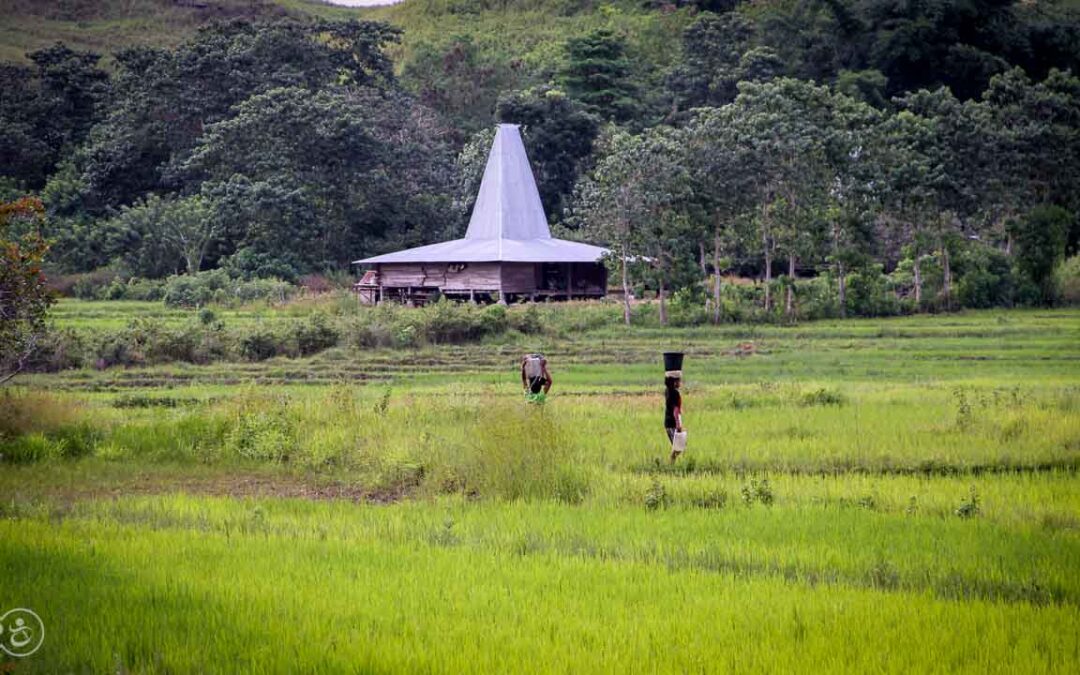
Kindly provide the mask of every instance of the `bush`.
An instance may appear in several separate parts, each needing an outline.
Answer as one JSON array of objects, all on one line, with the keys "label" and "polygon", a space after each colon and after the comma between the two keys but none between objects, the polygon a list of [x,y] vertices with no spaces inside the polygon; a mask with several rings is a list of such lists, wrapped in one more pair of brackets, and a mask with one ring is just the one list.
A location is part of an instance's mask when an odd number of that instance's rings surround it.
[{"label": "bush", "polygon": [[196,275],[173,275],[166,280],[163,298],[164,302],[167,306],[180,307],[196,307],[207,304],[212,298],[214,289],[212,288],[213,278]]},{"label": "bush", "polygon": [[309,317],[307,321],[296,324],[294,331],[294,338],[301,357],[317,353],[336,345],[339,339],[339,334],[336,328],[331,325],[327,315],[320,313],[315,313]]},{"label": "bush", "polygon": [[900,313],[900,304],[894,291],[890,286],[889,278],[883,274],[881,265],[874,265],[867,269],[848,275],[847,282],[846,308],[849,315],[870,317],[896,315]]},{"label": "bush", "polygon": [[88,300],[99,299],[104,299],[104,290],[112,285],[118,279],[119,273],[113,268],[100,268],[89,272],[70,275],[59,275],[50,279],[49,286],[59,294],[65,296]]},{"label": "bush", "polygon": [[244,280],[230,278],[223,269],[200,272],[194,275],[172,275],[164,281],[161,295],[166,305],[177,307],[198,307],[212,302],[227,305],[243,304],[263,300],[275,302],[284,302],[296,294],[298,288],[286,282],[275,278]]},{"label": "bush", "polygon": [[268,329],[262,327],[258,327],[242,337],[240,341],[240,352],[243,357],[252,361],[260,361],[274,357],[279,353],[280,341],[276,335]]},{"label": "bush", "polygon": [[1042,205],[1032,209],[1026,218],[1014,223],[1011,229],[1015,239],[1017,267],[1021,274],[1039,290],[1038,303],[1048,305],[1054,303],[1054,271],[1059,262],[1064,258],[1070,229],[1075,219],[1075,215],[1060,207],[1053,205]]},{"label": "bush", "polygon": [[86,347],[81,334],[75,330],[70,328],[58,329],[51,327],[38,342],[27,364],[27,370],[35,372],[53,372],[82,366],[84,362]]},{"label": "bush", "polygon": [[959,280],[957,284],[957,298],[961,306],[969,308],[987,308],[1013,305],[1014,287],[1013,275],[1008,257],[1002,252],[981,244],[977,244],[968,247],[957,257],[956,270]]},{"label": "bush", "polygon": [[257,399],[241,399],[234,406],[229,426],[224,436],[223,451],[227,457],[248,460],[287,462],[298,446],[298,433],[287,399],[277,400]]},{"label": "bush", "polygon": [[316,274],[308,274],[299,278],[298,284],[306,293],[313,294],[319,294],[326,293],[333,290],[334,286],[330,279],[325,276]]},{"label": "bush", "polygon": [[671,296],[668,315],[670,326],[698,326],[709,322],[709,317],[705,305],[705,296],[701,288],[688,286],[678,290]]},{"label": "bush", "polygon": [[1062,262],[1055,271],[1055,283],[1059,301],[1065,304],[1076,306],[1080,305],[1080,255],[1069,258]]}]

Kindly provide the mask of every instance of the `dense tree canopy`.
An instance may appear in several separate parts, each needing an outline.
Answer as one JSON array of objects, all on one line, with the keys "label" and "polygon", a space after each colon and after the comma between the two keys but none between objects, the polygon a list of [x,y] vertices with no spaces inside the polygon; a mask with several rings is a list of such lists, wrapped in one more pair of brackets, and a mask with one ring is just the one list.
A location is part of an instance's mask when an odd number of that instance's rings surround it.
[{"label": "dense tree canopy", "polygon": [[[758,278],[763,311],[797,317],[807,279],[831,290],[838,313],[866,310],[860,303],[884,283],[914,308],[950,307],[958,303],[1048,302],[1054,266],[1080,243],[1080,18],[1065,5],[994,0],[832,0],[764,3],[686,1],[673,3],[564,3],[528,44],[513,44],[514,31],[488,35],[468,22],[401,44],[402,31],[380,22],[307,20],[235,21],[206,26],[173,48],[122,48],[105,57],[57,45],[30,53],[24,64],[0,64],[0,199],[37,194],[47,209],[42,232],[52,243],[48,264],[61,273],[109,268],[111,275],[153,277],[220,268],[237,277],[295,276],[344,268],[357,257],[461,234],[475,194],[496,121],[520,124],[548,218],[556,230],[615,246],[626,284],[709,296],[713,320],[722,320],[723,274]],[[434,8],[457,16],[519,11],[503,4],[454,2]],[[533,19],[551,7],[530,4]]]}]

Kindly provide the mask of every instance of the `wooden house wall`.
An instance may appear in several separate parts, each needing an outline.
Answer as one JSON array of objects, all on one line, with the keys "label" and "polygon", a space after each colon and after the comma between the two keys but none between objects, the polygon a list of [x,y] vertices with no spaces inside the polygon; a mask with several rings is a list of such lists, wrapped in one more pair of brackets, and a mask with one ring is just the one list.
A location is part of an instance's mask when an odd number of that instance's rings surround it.
[{"label": "wooden house wall", "polygon": [[537,289],[537,269],[539,265],[532,263],[502,263],[501,275],[502,291],[509,293],[531,293]]},{"label": "wooden house wall", "polygon": [[499,263],[469,263],[460,271],[450,272],[451,266],[445,263],[386,263],[379,266],[379,285],[389,287],[438,288],[451,291],[458,290],[486,290],[495,291],[499,290],[501,279]]}]

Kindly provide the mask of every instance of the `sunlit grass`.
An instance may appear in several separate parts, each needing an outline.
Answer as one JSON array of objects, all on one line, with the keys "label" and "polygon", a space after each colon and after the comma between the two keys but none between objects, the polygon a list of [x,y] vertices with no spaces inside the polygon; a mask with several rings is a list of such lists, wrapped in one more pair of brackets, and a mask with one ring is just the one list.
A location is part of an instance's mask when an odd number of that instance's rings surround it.
[{"label": "sunlit grass", "polygon": [[[389,672],[1075,672],[1080,662],[1080,316],[1075,312],[987,312],[955,316],[816,323],[792,327],[726,327],[660,331],[639,327],[481,345],[400,350],[332,349],[313,358],[65,372],[32,377],[1,400],[7,415],[0,437],[0,605],[39,608],[49,630],[47,646],[19,666],[28,672],[366,671]],[[658,354],[676,344],[688,351],[684,395],[690,449],[673,467],[666,460]],[[557,385],[544,408],[524,403],[516,369],[521,351],[535,342],[547,353]],[[77,307],[87,328],[110,320],[107,305]]]}]

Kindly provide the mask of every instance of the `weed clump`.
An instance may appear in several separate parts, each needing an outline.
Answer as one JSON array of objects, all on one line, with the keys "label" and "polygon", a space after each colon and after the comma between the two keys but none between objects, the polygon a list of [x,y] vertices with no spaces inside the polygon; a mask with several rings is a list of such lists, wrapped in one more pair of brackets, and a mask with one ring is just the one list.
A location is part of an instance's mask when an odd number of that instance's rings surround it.
[{"label": "weed clump", "polygon": [[756,501],[767,506],[771,505],[774,501],[774,494],[768,478],[763,478],[760,482],[756,479],[752,479],[743,485],[740,491],[742,499],[745,505],[750,506]]},{"label": "weed clump", "polygon": [[847,403],[847,398],[841,393],[830,389],[820,388],[810,392],[803,393],[799,399],[799,404],[804,407],[823,406],[841,406]]},{"label": "weed clump", "polygon": [[647,510],[657,510],[665,508],[669,505],[669,498],[663,484],[654,480],[648,491],[646,492],[644,502]]},{"label": "weed clump", "polygon": [[705,509],[721,509],[726,506],[728,499],[728,494],[722,490],[709,490],[701,494],[694,495],[690,500],[691,505],[698,508]]},{"label": "weed clump", "polygon": [[967,519],[978,515],[981,511],[979,498],[975,486],[971,486],[969,490],[969,494],[967,498],[961,501],[960,505],[955,509],[954,513],[959,517]]}]

